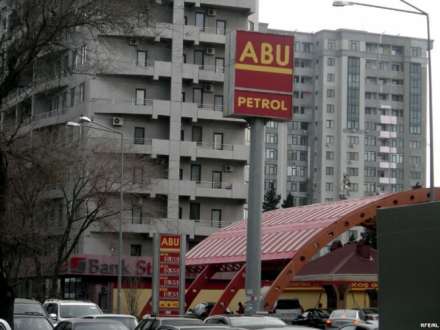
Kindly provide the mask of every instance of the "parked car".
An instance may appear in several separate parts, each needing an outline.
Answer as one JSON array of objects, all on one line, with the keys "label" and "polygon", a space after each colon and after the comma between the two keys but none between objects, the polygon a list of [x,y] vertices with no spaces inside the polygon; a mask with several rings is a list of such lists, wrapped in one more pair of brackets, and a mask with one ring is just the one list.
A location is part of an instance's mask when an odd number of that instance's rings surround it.
[{"label": "parked car", "polygon": [[14,301],[14,314],[23,314],[30,313],[43,315],[47,317],[49,316],[47,314],[41,303],[35,300],[29,299],[20,298],[16,298]]},{"label": "parked car", "polygon": [[303,309],[300,304],[298,299],[292,298],[294,299],[280,299],[277,301],[273,310],[273,315],[279,318],[288,323],[289,323],[294,320],[305,311]]},{"label": "parked car", "polygon": [[286,323],[283,321],[277,318],[269,316],[245,316],[223,315],[215,315],[205,319],[204,323],[208,325],[224,325],[234,327],[249,329],[277,328],[282,328],[286,327]]},{"label": "parked car", "polygon": [[291,324],[296,325],[300,325],[313,327],[321,329],[325,329],[326,325],[326,322],[329,317],[329,313],[320,309],[308,309],[296,319],[291,322]]},{"label": "parked car", "polygon": [[55,328],[55,330],[114,330],[127,330],[127,327],[120,322],[112,320],[96,319],[70,319],[59,322]]},{"label": "parked car", "polygon": [[211,326],[207,325],[193,326],[177,326],[167,325],[163,325],[158,328],[158,330],[244,330],[246,329],[238,328],[233,328],[225,326]]},{"label": "parked car", "polygon": [[84,316],[91,315],[103,314],[102,310],[95,303],[83,301],[67,300],[46,300],[43,305],[47,313],[52,320],[57,323],[66,320],[74,318],[79,318]]},{"label": "parked car", "polygon": [[53,325],[46,316],[38,313],[14,314],[14,330],[53,330]]},{"label": "parked car", "polygon": [[362,310],[348,309],[339,309],[333,311],[326,322],[327,329],[338,329],[341,327],[349,325],[363,325],[367,324],[368,326],[366,315]]},{"label": "parked car", "polygon": [[162,326],[166,325],[175,326],[202,326],[203,322],[199,319],[195,318],[179,317],[159,317],[145,316],[139,323],[135,330],[155,330]]},{"label": "parked car", "polygon": [[368,324],[365,324],[361,325],[352,325],[344,326],[338,329],[341,330],[377,330],[379,329],[377,326]]},{"label": "parked car", "polygon": [[4,321],[6,320],[0,319],[0,330],[11,330],[11,327],[9,326],[8,322]]},{"label": "parked car", "polygon": [[138,324],[138,321],[136,317],[131,315],[125,314],[99,314],[97,315],[91,315],[85,316],[82,318],[89,319],[105,319],[118,321],[125,325],[129,330],[134,330]]}]

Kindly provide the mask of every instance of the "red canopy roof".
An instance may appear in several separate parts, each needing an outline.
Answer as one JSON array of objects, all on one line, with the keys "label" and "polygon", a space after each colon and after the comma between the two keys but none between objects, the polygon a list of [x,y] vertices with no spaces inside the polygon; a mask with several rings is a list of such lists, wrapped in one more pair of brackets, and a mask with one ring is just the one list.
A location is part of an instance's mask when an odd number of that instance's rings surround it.
[{"label": "red canopy roof", "polygon": [[[388,195],[381,195],[354,199],[344,200],[328,203],[314,204],[305,206],[282,209],[264,213],[262,223],[262,261],[291,259],[297,250],[304,246],[312,238],[326,228],[351,212],[387,196]],[[246,221],[242,220],[216,232],[201,242],[188,252],[186,258],[186,265],[191,266],[213,264],[236,263],[245,262],[246,250]]]}]

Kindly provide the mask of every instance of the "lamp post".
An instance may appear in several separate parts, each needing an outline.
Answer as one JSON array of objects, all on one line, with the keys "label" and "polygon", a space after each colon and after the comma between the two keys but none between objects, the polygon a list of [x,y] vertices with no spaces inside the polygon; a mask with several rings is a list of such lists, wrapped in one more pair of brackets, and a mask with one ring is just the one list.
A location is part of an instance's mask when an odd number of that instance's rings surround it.
[{"label": "lamp post", "polygon": [[[119,131],[107,126],[97,122],[93,121],[88,117],[84,116],[79,117],[79,122],[67,122],[66,126],[77,127],[86,127],[111,133],[120,135],[120,157],[121,162],[120,179],[120,216],[118,230],[118,263],[117,286],[117,313],[121,313],[121,298],[122,276],[122,262],[123,240],[122,224],[123,222],[123,205],[124,201],[123,188],[124,166],[124,136],[123,132]],[[95,127],[90,125],[83,125],[88,123],[92,123],[99,127]]]},{"label": "lamp post", "polygon": [[433,126],[433,118],[432,95],[432,76],[431,53],[431,46],[430,23],[429,14],[419,8],[404,0],[399,0],[402,2],[414,9],[415,10],[407,10],[398,8],[382,6],[350,1],[334,1],[332,5],[336,7],[353,6],[353,5],[360,6],[369,7],[399,12],[407,13],[411,14],[422,15],[426,17],[427,31],[427,41],[428,63],[428,80],[429,90],[428,94],[429,102],[429,126],[430,132],[429,136],[430,146],[429,150],[430,154],[430,200],[435,202],[434,174],[434,149]]}]

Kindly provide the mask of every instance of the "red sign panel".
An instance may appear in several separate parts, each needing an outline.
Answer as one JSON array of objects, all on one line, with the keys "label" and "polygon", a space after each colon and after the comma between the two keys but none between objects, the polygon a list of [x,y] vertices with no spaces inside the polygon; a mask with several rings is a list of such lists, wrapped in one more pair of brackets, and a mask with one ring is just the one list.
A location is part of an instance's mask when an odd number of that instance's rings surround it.
[{"label": "red sign panel", "polygon": [[241,117],[263,117],[281,120],[291,120],[292,114],[293,74],[294,65],[293,50],[294,40],[292,36],[277,35],[245,31],[236,31],[229,40],[230,51],[227,65],[230,67],[229,75],[226,75],[226,93],[226,99],[230,100],[229,106],[225,111],[226,115]]},{"label": "red sign panel", "polygon": [[159,279],[160,283],[159,298],[159,315],[162,316],[179,315],[179,294],[180,272],[180,235],[160,235],[160,262]]}]

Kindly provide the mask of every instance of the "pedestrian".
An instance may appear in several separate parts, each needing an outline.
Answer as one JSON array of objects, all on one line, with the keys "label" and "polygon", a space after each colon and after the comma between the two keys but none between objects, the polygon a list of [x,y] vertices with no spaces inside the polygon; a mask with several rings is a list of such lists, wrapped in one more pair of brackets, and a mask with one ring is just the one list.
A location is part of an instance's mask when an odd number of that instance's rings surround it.
[{"label": "pedestrian", "polygon": [[244,314],[245,310],[244,306],[240,301],[238,304],[238,310],[236,312],[239,314]]}]

